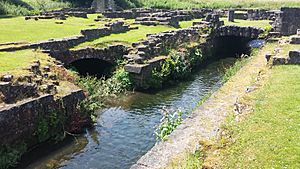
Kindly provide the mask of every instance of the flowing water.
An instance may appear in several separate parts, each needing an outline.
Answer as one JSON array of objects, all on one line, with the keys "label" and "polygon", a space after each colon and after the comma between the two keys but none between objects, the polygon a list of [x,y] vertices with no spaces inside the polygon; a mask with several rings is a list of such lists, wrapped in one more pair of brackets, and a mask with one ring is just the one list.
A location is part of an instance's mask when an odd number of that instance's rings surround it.
[{"label": "flowing water", "polygon": [[162,117],[162,108],[179,109],[183,111],[186,117],[197,105],[200,99],[209,93],[221,86],[221,80],[224,68],[233,64],[236,59],[229,58],[215,62],[204,67],[195,72],[192,79],[177,84],[155,93],[145,93],[135,92],[126,96],[119,97],[113,101],[111,107],[100,111],[95,129],[87,131],[84,135],[71,142],[65,144],[51,153],[47,157],[42,157],[31,163],[27,168],[37,168],[41,169],[46,168],[77,169],[124,169],[129,168],[144,154],[156,144],[156,136],[154,135],[155,127],[159,124]]}]

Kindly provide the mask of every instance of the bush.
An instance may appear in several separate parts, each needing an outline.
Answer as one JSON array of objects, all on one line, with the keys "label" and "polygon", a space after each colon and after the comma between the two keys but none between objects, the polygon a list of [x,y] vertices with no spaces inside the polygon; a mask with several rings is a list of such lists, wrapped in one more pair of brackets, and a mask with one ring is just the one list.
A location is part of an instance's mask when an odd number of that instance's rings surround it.
[{"label": "bush", "polygon": [[17,16],[22,15],[26,15],[30,14],[30,10],[29,10],[26,8],[22,6],[14,4],[10,2],[4,1],[0,1],[0,14],[3,15],[12,15]]},{"label": "bush", "polygon": [[170,82],[185,79],[190,76],[191,73],[194,66],[199,64],[204,60],[204,56],[201,49],[194,49],[196,50],[192,50],[187,56],[185,53],[180,53],[175,51],[171,51],[168,58],[163,62],[159,68],[153,70],[152,73],[152,77],[150,81],[150,86],[151,86],[155,88],[161,88],[164,82]]},{"label": "bush", "polygon": [[95,117],[95,116],[94,112],[104,106],[105,99],[109,98],[110,97],[115,97],[119,94],[124,93],[127,91],[132,89],[132,81],[130,77],[128,72],[127,72],[122,68],[118,69],[114,72],[112,77],[107,79],[103,78],[99,79],[95,77],[90,76],[82,77],[78,78],[77,83],[80,86],[85,89],[88,93],[88,97],[82,102],[81,101],[80,107],[83,111],[87,113],[93,117]]}]

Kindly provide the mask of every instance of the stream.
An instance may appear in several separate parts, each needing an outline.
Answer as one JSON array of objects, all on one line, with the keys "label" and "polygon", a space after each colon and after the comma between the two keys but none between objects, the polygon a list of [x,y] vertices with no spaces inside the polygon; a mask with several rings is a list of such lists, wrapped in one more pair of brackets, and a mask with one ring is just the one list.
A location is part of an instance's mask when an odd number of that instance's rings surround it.
[{"label": "stream", "polygon": [[225,68],[230,66],[235,62],[235,58],[227,58],[202,67],[194,73],[192,78],[154,93],[148,93],[134,92],[116,99],[111,103],[110,107],[98,112],[98,117],[96,127],[91,130],[87,130],[85,134],[64,144],[49,153],[46,153],[40,156],[29,164],[22,167],[29,169],[44,169],[49,168],[72,169],[128,169],[142,156],[156,144],[156,137],[154,133],[155,129],[163,115],[161,110],[164,108],[176,110],[179,109],[184,113],[184,118],[197,107],[199,101],[208,94],[221,86],[221,80]]}]

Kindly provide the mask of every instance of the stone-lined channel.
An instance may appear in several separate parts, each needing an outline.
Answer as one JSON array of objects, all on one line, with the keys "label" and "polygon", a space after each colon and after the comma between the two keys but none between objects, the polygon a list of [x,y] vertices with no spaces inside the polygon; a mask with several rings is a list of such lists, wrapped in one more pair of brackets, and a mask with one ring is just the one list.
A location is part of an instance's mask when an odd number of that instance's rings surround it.
[{"label": "stone-lined channel", "polygon": [[231,66],[236,60],[232,58],[228,58],[212,63],[196,72],[191,79],[177,84],[155,93],[142,93],[138,92],[116,99],[114,103],[111,103],[111,107],[98,112],[99,115],[95,129],[88,131],[81,137],[76,140],[67,143],[51,153],[48,156],[37,159],[29,165],[21,167],[24,168],[37,168],[41,169],[46,168],[77,169],[87,168],[96,169],[124,169],[129,168],[143,155],[156,144],[156,138],[154,134],[155,128],[159,123],[162,116],[161,109],[165,107],[169,109],[179,109],[185,112],[185,116],[195,108],[200,100],[209,93],[221,86],[221,79],[225,68]]}]

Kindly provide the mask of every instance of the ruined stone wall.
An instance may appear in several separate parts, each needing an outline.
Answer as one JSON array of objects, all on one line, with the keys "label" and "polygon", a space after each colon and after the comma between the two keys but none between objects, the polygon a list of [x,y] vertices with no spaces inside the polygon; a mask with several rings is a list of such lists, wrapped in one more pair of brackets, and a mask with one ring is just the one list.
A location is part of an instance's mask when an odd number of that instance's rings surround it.
[{"label": "ruined stone wall", "polygon": [[292,35],[297,33],[297,29],[300,29],[300,8],[291,8],[283,7],[285,8],[281,8],[281,12],[278,15],[274,23],[273,24],[275,31],[279,32],[283,35],[285,36]]},{"label": "ruined stone wall", "polygon": [[116,64],[116,61],[124,56],[128,54],[128,47],[121,45],[110,45],[109,47],[100,49],[94,48],[89,48],[89,47],[76,50],[69,50],[62,52],[51,52],[50,55],[58,60],[59,60],[66,65],[67,65],[77,60],[90,58],[99,59],[108,62],[112,64]]},{"label": "ruined stone wall", "polygon": [[[84,94],[82,90],[76,90],[69,94],[58,99],[57,99],[52,95],[45,95],[35,98],[30,99],[5,106],[0,108],[0,145],[10,145],[19,143],[25,141],[27,145],[31,146],[36,143],[37,135],[38,125],[41,119],[49,120],[50,116],[50,113],[54,112],[61,113],[65,118],[72,119],[72,115],[73,116],[79,113],[77,106],[79,102],[85,98]],[[71,123],[68,119],[64,125],[66,130],[72,128],[70,125]]]},{"label": "ruined stone wall", "polygon": [[254,39],[258,38],[260,34],[264,32],[264,29],[256,27],[244,27],[229,25],[231,26],[223,26],[217,29],[216,28],[215,35],[216,37],[225,36],[235,36],[247,38]]},{"label": "ruined stone wall", "polygon": [[234,15],[234,19],[251,20],[275,20],[276,18],[276,13],[279,11],[275,10],[257,9],[252,9],[246,10],[238,9],[235,11],[245,11],[243,12],[235,12]]},{"label": "ruined stone wall", "polygon": [[136,8],[135,9],[120,11],[107,11],[103,12],[103,15],[108,18],[120,18],[131,19],[135,19],[139,17],[176,17],[177,15],[177,19],[182,19],[191,18],[195,19],[199,18],[203,18],[205,14],[206,14],[213,11],[212,10],[204,9],[183,10],[176,10],[158,9]]}]

